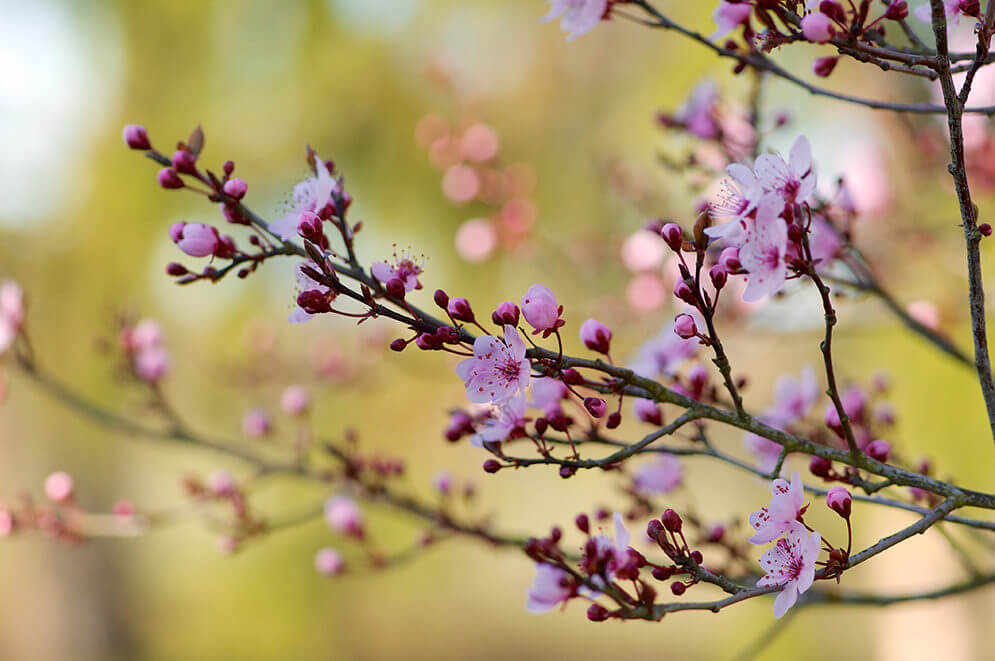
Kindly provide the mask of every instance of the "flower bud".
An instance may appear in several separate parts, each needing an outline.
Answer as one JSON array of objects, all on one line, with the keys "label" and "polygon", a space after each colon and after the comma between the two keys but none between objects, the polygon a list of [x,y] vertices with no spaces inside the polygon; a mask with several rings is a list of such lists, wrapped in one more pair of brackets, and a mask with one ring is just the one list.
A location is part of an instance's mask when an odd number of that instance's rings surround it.
[{"label": "flower bud", "polygon": [[803,35],[808,41],[819,44],[827,43],[832,37],[834,33],[833,24],[829,17],[820,12],[813,12],[802,18],[801,25]]},{"label": "flower bud", "polygon": [[47,477],[44,483],[44,489],[46,497],[53,503],[62,504],[68,503],[72,500],[74,492],[74,482],[71,476],[65,472],[60,471],[51,474]]},{"label": "flower bud", "polygon": [[573,467],[565,465],[562,465],[559,470],[559,476],[563,479],[567,479],[573,476],[577,471],[577,469]]},{"label": "flower bud", "polygon": [[603,622],[610,618],[610,612],[603,606],[597,603],[592,603],[587,610],[587,616],[590,621],[595,622]]},{"label": "flower bud", "polygon": [[562,379],[565,384],[569,386],[575,386],[584,384],[584,379],[576,369],[572,368],[569,368],[562,371]]},{"label": "flower bud", "polygon": [[991,225],[987,223],[983,223],[978,226],[979,232],[984,236],[990,236],[993,230]]},{"label": "flower bud", "polygon": [[487,473],[492,474],[496,473],[501,470],[502,466],[497,460],[493,459],[489,459],[484,462],[483,466],[483,470]]},{"label": "flower bud", "polygon": [[679,596],[683,595],[686,591],[687,587],[683,582],[679,581],[674,581],[670,586],[671,591],[675,596]]},{"label": "flower bud", "polygon": [[184,223],[182,224],[174,224],[170,229],[170,235],[174,240],[178,248],[186,254],[193,257],[204,257],[212,255],[216,252],[221,244],[221,239],[215,228],[201,223]]},{"label": "flower bud", "polygon": [[434,293],[433,298],[437,306],[443,309],[447,309],[449,298],[446,292],[438,288]]},{"label": "flower bud", "polygon": [[315,569],[317,572],[325,576],[332,576],[340,574],[345,570],[345,562],[340,552],[330,548],[323,548],[316,553],[314,561]]},{"label": "flower bud", "polygon": [[818,477],[826,479],[830,476],[832,469],[832,462],[828,459],[816,456],[813,456],[810,462],[809,469],[812,474]]},{"label": "flower bud", "polygon": [[728,272],[738,272],[742,267],[739,257],[739,250],[735,247],[726,247],[720,255],[718,263]]},{"label": "flower bud", "polygon": [[720,264],[715,264],[709,271],[709,275],[712,283],[715,289],[718,290],[722,289],[725,285],[728,279],[728,271]]},{"label": "flower bud", "polygon": [[884,15],[886,19],[899,21],[907,18],[909,11],[906,0],[893,0],[887,8]]},{"label": "flower bud", "polygon": [[691,552],[690,557],[694,562],[700,565],[703,561],[703,554],[699,550],[695,550]]},{"label": "flower bud", "polygon": [[813,63],[812,69],[814,74],[820,77],[827,77],[831,75],[838,62],[839,58],[831,56],[832,57],[823,57],[816,59]]},{"label": "flower bud", "polygon": [[166,273],[171,276],[175,277],[179,277],[187,274],[189,270],[181,264],[176,262],[172,262],[167,265],[166,269]]},{"label": "flower bud", "polygon": [[846,16],[842,4],[837,0],[822,0],[817,9],[828,17],[838,22],[843,23],[846,21]]},{"label": "flower bud", "polygon": [[470,305],[466,298],[459,297],[449,299],[447,310],[449,314],[453,319],[470,323],[474,322],[475,318]]},{"label": "flower bud", "polygon": [[196,174],[196,156],[190,152],[183,150],[177,150],[172,157],[172,164],[176,171],[187,174]]},{"label": "flower bud", "polygon": [[665,528],[669,531],[675,533],[679,533],[682,528],[682,518],[672,509],[667,509],[662,515],[661,520]]},{"label": "flower bud", "polygon": [[247,185],[245,181],[237,177],[226,182],[223,187],[224,193],[237,200],[241,200],[247,192]]},{"label": "flower bud", "polygon": [[865,453],[870,457],[881,462],[887,462],[890,455],[891,447],[887,441],[881,440],[874,440],[866,446]]},{"label": "flower bud", "polygon": [[129,148],[137,150],[148,150],[152,148],[145,127],[138,125],[125,125],[123,132],[123,139]]},{"label": "flower bud", "polygon": [[960,11],[967,16],[971,16],[975,18],[980,18],[980,0],[961,0],[959,6]]},{"label": "flower bud", "polygon": [[657,403],[651,400],[639,398],[635,400],[633,407],[637,417],[640,421],[658,426],[662,424],[662,414],[661,409]]},{"label": "flower bud", "polygon": [[683,243],[683,232],[680,226],[674,223],[669,223],[664,225],[660,233],[662,238],[673,251],[677,252],[681,250]]},{"label": "flower bud", "polygon": [[603,417],[607,411],[607,405],[604,399],[593,397],[588,397],[584,399],[584,406],[593,417],[598,418]]},{"label": "flower bud", "polygon": [[826,502],[828,507],[845,519],[849,519],[851,512],[852,496],[843,486],[836,486],[829,489]]},{"label": "flower bud", "polygon": [[683,313],[676,316],[674,330],[677,335],[683,339],[689,339],[697,336],[698,332],[695,320],[690,314]]},{"label": "flower bud", "polygon": [[647,525],[646,534],[649,539],[653,540],[657,540],[660,535],[664,530],[663,525],[659,520],[653,518]]},{"label": "flower bud", "polygon": [[304,212],[299,215],[297,231],[298,235],[310,242],[316,245],[321,246],[324,242],[323,222],[320,217],[313,213],[309,212]]},{"label": "flower bud", "polygon": [[297,298],[297,305],[309,314],[318,314],[331,312],[330,299],[328,294],[320,290],[312,289],[300,293]]},{"label": "flower bud", "polygon": [[286,414],[294,416],[298,416],[306,412],[310,406],[311,399],[309,391],[304,387],[296,385],[291,385],[286,388],[281,395],[281,407]]},{"label": "flower bud", "polygon": [[160,186],[166,189],[178,189],[184,187],[184,182],[173,168],[162,168],[157,175],[157,179]]},{"label": "flower bud", "polygon": [[518,327],[520,316],[520,310],[516,304],[509,302],[500,303],[492,314],[492,322],[496,325],[501,326],[510,325],[514,327]]},{"label": "flower bud", "polygon": [[581,532],[585,534],[589,534],[590,530],[589,518],[586,514],[582,513],[575,516],[575,525]]},{"label": "flower bud", "polygon": [[587,348],[593,351],[604,354],[608,354],[610,350],[610,345],[612,337],[612,332],[608,327],[592,318],[585,321],[580,328],[580,338]]},{"label": "flower bud", "polygon": [[606,421],[606,427],[609,429],[615,429],[619,427],[622,421],[622,415],[617,411],[613,411],[608,417]]},{"label": "flower bud", "polygon": [[384,285],[386,293],[390,298],[397,299],[404,299],[406,292],[404,282],[399,278],[394,277],[389,279]]},{"label": "flower bud", "polygon": [[651,570],[651,575],[656,579],[662,581],[667,580],[673,576],[673,570],[668,567],[658,567]]},{"label": "flower bud", "polygon": [[560,309],[555,294],[548,288],[539,284],[534,284],[520,300],[521,311],[527,322],[537,331],[550,330],[555,328],[559,319]]},{"label": "flower bud", "polygon": [[697,307],[697,302],[690,286],[682,279],[680,279],[675,284],[673,292],[676,298],[694,307]]}]

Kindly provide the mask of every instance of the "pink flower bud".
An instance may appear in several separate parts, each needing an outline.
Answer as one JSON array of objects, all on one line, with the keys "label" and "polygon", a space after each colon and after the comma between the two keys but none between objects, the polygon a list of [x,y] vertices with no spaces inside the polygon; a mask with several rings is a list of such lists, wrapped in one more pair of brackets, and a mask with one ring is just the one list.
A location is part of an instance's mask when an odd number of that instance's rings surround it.
[{"label": "pink flower bud", "polygon": [[687,376],[689,384],[696,394],[702,392],[708,381],[708,372],[704,365],[696,364],[689,371]]},{"label": "pink flower bud", "polygon": [[167,372],[169,367],[169,354],[162,346],[151,346],[142,349],[135,355],[134,362],[134,366],[135,372],[139,379],[147,383],[154,384],[161,380]]},{"label": "pink flower bud", "polygon": [[826,502],[828,507],[833,510],[845,519],[849,519],[851,512],[852,496],[844,487],[836,486],[829,489]]},{"label": "pink flower bud", "polygon": [[612,336],[611,330],[606,326],[597,320],[590,318],[583,323],[580,329],[580,338],[588,349],[604,354],[609,353]]},{"label": "pink flower bud", "polygon": [[604,399],[593,397],[588,397],[584,399],[584,406],[593,417],[598,418],[603,417],[607,411],[607,405]]},{"label": "pink flower bud", "polygon": [[683,243],[683,232],[681,227],[674,223],[669,223],[664,225],[660,233],[662,237],[669,247],[676,252],[681,250]]},{"label": "pink flower bud", "polygon": [[802,19],[801,24],[802,32],[805,38],[809,41],[820,44],[827,43],[832,38],[834,31],[832,22],[829,17],[820,12],[815,12],[807,15]]},{"label": "pink flower bud", "polygon": [[602,622],[607,620],[611,615],[609,610],[603,606],[597,603],[594,603],[589,606],[586,614],[588,619],[593,622]]},{"label": "pink flower bud", "polygon": [[311,212],[304,212],[299,215],[297,231],[298,235],[314,244],[321,246],[324,242],[323,222],[319,216]]},{"label": "pink flower bud", "polygon": [[720,255],[718,263],[727,271],[733,273],[739,271],[742,267],[739,257],[739,252],[737,247],[729,247],[724,249]]},{"label": "pink flower bud", "polygon": [[145,127],[138,125],[126,125],[123,130],[123,139],[129,148],[139,150],[148,150],[152,148]]},{"label": "pink flower bud", "polygon": [[844,433],[842,427],[840,417],[834,405],[830,404],[826,408],[824,419],[826,426],[830,428],[835,433],[842,438]]},{"label": "pink flower bud", "polygon": [[555,294],[548,288],[539,284],[534,284],[520,300],[521,311],[527,322],[538,331],[550,330],[556,327],[560,312]]},{"label": "pink flower bud", "polygon": [[196,174],[196,156],[190,152],[183,150],[177,150],[173,155],[171,160],[176,171],[187,174]]},{"label": "pink flower bud", "polygon": [[339,551],[329,548],[323,548],[318,551],[315,556],[314,561],[315,570],[320,574],[327,576],[332,576],[341,574],[345,568],[345,563],[343,557]]},{"label": "pink flower bud", "polygon": [[271,422],[267,413],[259,409],[253,409],[246,413],[242,421],[242,428],[243,432],[247,437],[254,438],[260,438],[266,436],[271,430]]},{"label": "pink flower bud", "polygon": [[74,492],[74,482],[71,476],[65,472],[60,471],[50,474],[46,479],[44,483],[44,490],[47,498],[54,503],[63,504],[70,502],[73,498]]},{"label": "pink flower bud", "polygon": [[893,0],[886,9],[885,14],[886,19],[899,21],[907,18],[909,11],[906,0]]},{"label": "pink flower bud", "polygon": [[683,339],[689,339],[697,336],[698,330],[694,318],[690,315],[686,313],[682,313],[675,317],[675,325],[674,329],[676,334]]},{"label": "pink flower bud", "polygon": [[353,500],[341,496],[333,498],[326,502],[324,512],[326,522],[333,531],[359,538],[363,537],[363,523],[362,512]]},{"label": "pink flower bud", "polygon": [[291,385],[284,390],[281,396],[281,408],[288,414],[294,416],[298,416],[306,412],[310,405],[310,392],[305,388],[298,385]]},{"label": "pink flower bud", "polygon": [[433,478],[433,486],[440,494],[445,495],[451,491],[453,484],[453,479],[451,474],[446,471],[439,471]]},{"label": "pink flower bud", "polygon": [[235,492],[237,487],[235,479],[229,471],[225,470],[216,470],[208,476],[207,483],[208,490],[215,496],[228,496]]},{"label": "pink flower bud", "polygon": [[[179,238],[174,238],[175,243],[185,254],[195,257],[204,257],[212,255],[220,246],[221,240],[216,229],[210,226],[200,223],[185,223],[179,229]],[[170,227],[170,235],[175,237],[178,223]]]},{"label": "pink flower bud", "polygon": [[184,182],[173,168],[162,168],[157,175],[157,179],[160,186],[166,189],[176,189],[184,187]]},{"label": "pink flower bud", "polygon": [[716,290],[722,289],[726,284],[728,277],[728,271],[720,264],[715,264],[709,271],[709,276],[713,285]]},{"label": "pink flower bud", "polygon": [[839,59],[838,57],[822,57],[815,60],[812,68],[814,74],[820,77],[828,77],[834,71]]},{"label": "pink flower bud", "polygon": [[881,462],[887,462],[890,456],[891,446],[887,441],[881,440],[874,440],[866,446],[865,453],[870,457]]},{"label": "pink flower bud", "polygon": [[814,475],[821,478],[828,478],[832,471],[832,463],[830,460],[817,456],[813,456],[810,462],[809,470]]},{"label": "pink flower bud", "polygon": [[449,300],[447,307],[447,311],[452,318],[459,321],[463,321],[471,324],[475,319],[471,306],[467,299],[460,297],[456,297]]},{"label": "pink flower bud", "polygon": [[518,327],[520,316],[520,310],[516,304],[509,302],[505,302],[498,305],[492,315],[492,322],[496,325],[502,327],[506,325],[510,325],[514,327]]},{"label": "pink flower bud", "polygon": [[692,306],[697,307],[697,302],[691,288],[683,279],[679,279],[675,284],[673,292],[676,298]]},{"label": "pink flower bud", "polygon": [[226,182],[223,187],[224,193],[237,200],[241,200],[247,193],[247,183],[239,178],[235,178]]}]

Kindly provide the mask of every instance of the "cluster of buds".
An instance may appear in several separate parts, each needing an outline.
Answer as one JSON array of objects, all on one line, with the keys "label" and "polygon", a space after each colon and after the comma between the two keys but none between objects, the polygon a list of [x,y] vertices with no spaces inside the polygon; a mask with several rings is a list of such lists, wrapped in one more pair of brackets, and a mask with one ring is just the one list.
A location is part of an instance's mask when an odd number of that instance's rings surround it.
[{"label": "cluster of buds", "polygon": [[245,489],[229,471],[221,469],[213,472],[204,480],[191,476],[184,478],[182,484],[187,495],[200,504],[215,503],[225,506],[232,518],[224,524],[226,533],[217,538],[217,550],[225,554],[232,554],[253,538],[263,535],[267,530],[267,523],[265,519],[255,514],[251,509]]}]

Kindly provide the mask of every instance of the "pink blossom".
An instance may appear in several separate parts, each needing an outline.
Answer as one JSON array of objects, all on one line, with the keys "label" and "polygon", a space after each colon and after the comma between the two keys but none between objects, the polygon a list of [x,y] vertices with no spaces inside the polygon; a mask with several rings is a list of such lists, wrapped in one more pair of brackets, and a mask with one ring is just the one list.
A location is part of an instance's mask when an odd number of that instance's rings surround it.
[{"label": "pink blossom", "polygon": [[754,544],[764,544],[769,542],[797,527],[802,527],[797,518],[803,504],[804,494],[802,484],[797,470],[792,472],[790,485],[786,480],[780,478],[774,479],[771,486],[772,496],[768,506],[752,513],[749,518],[749,522],[757,532],[748,540]]},{"label": "pink blossom", "polygon": [[682,313],[675,317],[674,324],[674,331],[677,336],[686,340],[697,337],[699,332],[694,319],[690,314]]},{"label": "pink blossom", "polygon": [[434,476],[432,480],[433,487],[441,494],[445,495],[451,491],[453,484],[453,479],[452,474],[447,471],[439,471]]},{"label": "pink blossom", "polygon": [[633,405],[634,412],[640,421],[658,426],[662,424],[662,414],[660,406],[656,402],[652,400],[640,398],[636,398]]},{"label": "pink blossom", "polygon": [[938,309],[932,302],[921,300],[912,302],[906,306],[906,310],[911,317],[923,325],[933,330],[937,330],[940,325],[940,314]]},{"label": "pink blossom", "polygon": [[822,270],[839,256],[842,249],[842,241],[834,228],[824,219],[817,216],[813,221],[810,232],[809,241],[813,260],[817,263],[819,269]]},{"label": "pink blossom", "polygon": [[314,160],[316,175],[307,177],[294,186],[292,210],[279,219],[269,224],[269,230],[285,241],[291,241],[296,237],[300,214],[304,212],[310,212],[326,218],[323,213],[331,200],[332,193],[336,190],[337,184],[323,161],[315,153]]},{"label": "pink blossom", "polygon": [[733,163],[726,168],[727,178],[723,180],[720,191],[716,199],[709,203],[709,212],[719,219],[727,219],[725,223],[706,228],[704,233],[715,239],[721,238],[738,247],[745,237],[749,218],[756,208],[762,192],[759,181],[751,168],[743,164]]},{"label": "pink blossom", "polygon": [[696,354],[700,347],[699,343],[696,338],[684,339],[675,334],[675,326],[672,321],[655,337],[647,341],[639,348],[635,357],[630,364],[631,369],[642,376],[649,378],[653,378],[660,374],[673,376],[685,361]]},{"label": "pink blossom", "polygon": [[[949,25],[958,25],[962,12],[963,0],[943,0],[944,10]],[[932,10],[930,1],[916,8],[913,12],[917,19],[928,24],[932,23]]]},{"label": "pink blossom", "polygon": [[403,283],[405,291],[409,292],[422,287],[418,277],[423,273],[422,262],[417,262],[405,252],[398,253],[395,249],[393,257],[393,267],[385,261],[374,263],[371,267],[371,272],[380,282],[385,283],[395,278],[399,279]]},{"label": "pink blossom", "polygon": [[341,574],[345,568],[345,562],[343,557],[339,551],[331,548],[323,548],[318,551],[315,556],[314,561],[315,570],[319,573],[326,576],[331,576]]},{"label": "pink blossom", "polygon": [[716,108],[718,101],[718,92],[714,84],[710,81],[703,81],[694,88],[685,104],[675,113],[674,119],[682,123],[691,134],[703,139],[715,139],[721,135],[721,128],[716,119]]},{"label": "pink blossom", "polygon": [[809,534],[800,525],[788,532],[786,536],[778,540],[775,546],[762,555],[760,565],[766,574],[756,582],[758,587],[784,586],[775,600],[773,611],[775,618],[781,618],[795,603],[799,595],[804,593],[813,583],[815,574],[815,564],[819,555],[821,546],[821,536],[816,532]]},{"label": "pink blossom", "polygon": [[603,18],[608,8],[608,0],[547,0],[551,5],[550,11],[541,21],[548,22],[560,17],[561,30],[569,33],[567,39],[571,40],[588,32],[595,28]]},{"label": "pink blossom", "polygon": [[311,400],[309,391],[302,386],[296,385],[291,385],[284,390],[281,396],[281,408],[288,414],[294,416],[300,415],[306,411],[310,405]]},{"label": "pink blossom", "polygon": [[626,268],[635,273],[653,270],[660,267],[668,253],[666,244],[657,233],[642,229],[629,236],[622,245],[621,252],[622,261]]},{"label": "pink blossom", "polygon": [[543,563],[537,563],[534,582],[527,590],[526,610],[531,613],[543,613],[551,610],[571,597],[574,593],[572,579],[567,572],[555,566]]},{"label": "pink blossom", "polygon": [[809,200],[816,188],[816,177],[813,168],[810,143],[805,136],[798,136],[789,153],[789,159],[786,163],[781,156],[773,154],[762,154],[755,160],[754,171],[763,190],[767,192],[776,192],[782,196],[785,203],[801,204]]},{"label": "pink blossom", "polygon": [[472,263],[482,262],[492,255],[498,243],[498,235],[493,223],[485,218],[475,218],[465,222],[457,229],[454,239],[455,246],[457,254],[465,260]]},{"label": "pink blossom", "polygon": [[743,300],[747,302],[755,302],[766,296],[778,292],[784,284],[787,276],[787,225],[780,215],[784,203],[776,197],[769,195],[763,198],[758,206],[753,227],[747,234],[747,238],[739,252],[739,257],[743,268],[747,273],[747,287],[743,294]]},{"label": "pink blossom", "polygon": [[243,432],[247,437],[254,438],[260,438],[265,436],[271,431],[271,423],[269,415],[266,412],[259,409],[253,409],[246,413],[242,421],[242,426]]},{"label": "pink blossom", "polygon": [[0,284],[0,355],[12,345],[23,324],[24,314],[23,293],[21,289],[16,283],[10,281]]},{"label": "pink blossom", "polygon": [[714,11],[713,18],[718,29],[708,38],[712,41],[722,38],[739,26],[747,23],[752,9],[752,5],[748,3],[737,3],[721,1]]},{"label": "pink blossom", "polygon": [[533,284],[521,299],[520,304],[522,313],[528,323],[539,332],[555,328],[559,318],[560,311],[556,296],[549,288],[539,284]]},{"label": "pink blossom", "polygon": [[514,327],[507,324],[504,328],[504,342],[490,335],[478,336],[474,342],[473,357],[461,361],[456,368],[457,373],[465,384],[468,399],[471,403],[504,402],[528,388],[530,377],[530,362],[525,357],[526,345]]},{"label": "pink blossom", "polygon": [[641,273],[633,278],[626,287],[626,299],[630,306],[641,311],[655,310],[664,305],[668,298],[669,292],[665,283],[658,275],[650,273]]},{"label": "pink blossom", "polygon": [[643,465],[635,472],[634,479],[635,486],[643,492],[653,494],[667,494],[681,484],[683,476],[683,469],[680,460],[670,454],[662,454],[652,463]]},{"label": "pink blossom", "polygon": [[156,383],[164,377],[169,368],[169,353],[161,346],[155,345],[143,349],[136,354],[134,360],[134,366],[137,376],[142,380],[148,383]]},{"label": "pink blossom", "polygon": [[326,522],[331,529],[340,533],[356,537],[363,537],[363,521],[362,512],[354,501],[347,497],[339,496],[330,499],[325,503],[324,514]]},{"label": "pink blossom", "polygon": [[[616,510],[613,516],[615,531],[614,539],[604,534],[592,536],[591,541],[598,560],[604,561],[605,577],[609,582],[613,579],[615,572],[624,566],[630,561],[628,552],[631,536],[625,526],[622,514]],[[604,579],[600,576],[594,576],[593,581],[600,584]],[[585,559],[589,562],[595,558],[586,557]]]},{"label": "pink blossom", "polygon": [[46,479],[44,483],[44,490],[47,498],[54,503],[63,504],[70,502],[73,498],[74,486],[74,482],[72,478],[68,473],[60,471],[50,474]]},{"label": "pink blossom", "polygon": [[464,203],[473,200],[480,191],[481,185],[480,176],[473,167],[463,164],[457,164],[449,168],[443,176],[442,189],[445,196],[450,200],[457,203]]},{"label": "pink blossom", "polygon": [[780,376],[775,386],[775,401],[773,407],[765,411],[764,418],[772,425],[780,427],[804,418],[815,404],[819,394],[819,389],[814,370],[809,364],[803,367],[800,378],[787,375]]},{"label": "pink blossom", "polygon": [[163,333],[161,325],[157,320],[151,319],[143,319],[128,330],[126,344],[127,350],[138,352],[150,349],[154,347],[161,346],[163,339]]},{"label": "pink blossom", "polygon": [[177,224],[171,228],[171,234],[177,246],[186,254],[193,257],[204,257],[212,255],[221,244],[221,238],[215,228],[201,223],[180,223],[177,232]]},{"label": "pink blossom", "polygon": [[827,494],[827,506],[839,514],[842,518],[849,518],[851,513],[852,501],[852,496],[843,486],[835,486],[830,488]]},{"label": "pink blossom", "polygon": [[820,12],[815,12],[807,15],[802,19],[801,24],[802,32],[805,38],[810,41],[815,43],[822,44],[827,43],[832,37],[834,33],[833,24],[830,18]]},{"label": "pink blossom", "polygon": [[782,450],[782,446],[768,439],[753,433],[747,433],[744,437],[743,442],[744,446],[756,457],[759,469],[767,473],[773,471],[777,464]]},{"label": "pink blossom", "polygon": [[561,401],[568,396],[569,392],[566,386],[562,381],[548,377],[540,377],[533,380],[531,386],[532,400],[531,405],[536,408],[547,412],[553,410],[559,410]]},{"label": "pink blossom", "polygon": [[496,133],[490,126],[481,123],[470,126],[464,133],[460,142],[460,148],[464,157],[468,160],[478,162],[487,162],[496,156],[500,147],[500,142]]},{"label": "pink blossom", "polygon": [[501,443],[517,433],[524,430],[527,419],[527,404],[523,393],[515,396],[498,406],[495,415],[485,419],[478,427],[477,433],[472,437],[470,443],[475,447],[484,447],[484,443]]},{"label": "pink blossom", "polygon": [[296,287],[295,304],[294,308],[289,317],[288,321],[293,324],[300,324],[310,320],[314,315],[301,307],[296,300],[301,292],[316,291],[326,294],[330,294],[332,290],[314,280],[303,271],[304,267],[309,267],[320,272],[320,268],[312,261],[309,260],[299,263],[296,273]]},{"label": "pink blossom", "polygon": [[583,323],[580,329],[580,338],[587,348],[593,351],[605,354],[609,353],[612,336],[612,331],[602,323],[593,318],[589,318]]},{"label": "pink blossom", "polygon": [[221,469],[213,472],[208,476],[207,483],[208,490],[215,496],[228,496],[235,492],[237,487],[237,483],[233,475],[227,470]]}]

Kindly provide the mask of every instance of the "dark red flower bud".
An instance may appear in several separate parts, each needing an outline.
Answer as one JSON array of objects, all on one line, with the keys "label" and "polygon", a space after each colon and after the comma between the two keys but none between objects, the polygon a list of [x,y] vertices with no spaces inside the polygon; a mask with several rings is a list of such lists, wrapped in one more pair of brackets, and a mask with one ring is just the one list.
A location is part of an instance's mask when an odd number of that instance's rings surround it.
[{"label": "dark red flower bud", "polygon": [[683,232],[680,226],[674,223],[666,223],[663,227],[660,233],[663,239],[672,250],[676,252],[680,251],[683,244]]},{"label": "dark red flower bud", "polygon": [[123,131],[123,138],[129,148],[139,150],[147,150],[152,148],[145,127],[138,125],[126,125]]},{"label": "dark red flower bud", "polygon": [[177,277],[185,275],[188,273],[188,269],[181,264],[174,262],[167,264],[166,270],[167,274],[171,276]]},{"label": "dark red flower bud", "polygon": [[590,621],[595,622],[603,622],[610,618],[610,612],[605,607],[600,605],[601,604],[594,603],[587,609],[587,616]]},{"label": "dark red flower bud", "polygon": [[658,567],[653,569],[651,573],[654,578],[658,580],[663,581],[667,580],[673,576],[673,570],[668,567]]},{"label": "dark red flower bud", "polygon": [[179,172],[187,174],[196,174],[196,156],[188,151],[178,150],[173,155],[171,160],[174,168]]},{"label": "dark red flower bud", "polygon": [[176,189],[184,187],[184,182],[173,168],[162,168],[157,175],[157,179],[160,186],[166,189]]},{"label": "dark red flower bud", "polygon": [[683,582],[679,581],[674,581],[670,586],[671,591],[675,596],[679,596],[683,595],[686,591],[687,587]]},{"label": "dark red flower bud", "polygon": [[470,323],[474,322],[475,318],[469,302],[464,297],[453,298],[448,301],[447,310],[450,315],[453,319]]},{"label": "dark red flower bud", "polygon": [[509,302],[504,302],[497,306],[496,310],[492,314],[492,319],[493,323],[499,326],[509,325],[514,326],[518,326],[520,318],[520,312],[519,308],[516,304]]},{"label": "dark red flower bud", "polygon": [[577,469],[573,467],[564,465],[560,467],[559,472],[559,476],[564,479],[567,479],[571,477],[576,473]]},{"label": "dark red flower bud", "polygon": [[406,348],[407,344],[405,340],[398,338],[390,343],[390,350],[397,352],[402,352]]},{"label": "dark red flower bud", "polygon": [[578,529],[585,534],[589,534],[590,531],[589,518],[586,514],[582,513],[575,516],[575,524]]},{"label": "dark red flower bud", "polygon": [[328,293],[315,289],[305,291],[298,295],[297,300],[297,304],[306,312],[310,314],[318,314],[331,312],[330,297]]},{"label": "dark red flower bud", "polygon": [[404,283],[400,278],[395,277],[388,280],[384,285],[385,291],[390,298],[397,299],[402,299],[405,297],[406,291]]},{"label": "dark red flower bud", "polygon": [[493,459],[489,459],[484,462],[483,466],[483,470],[488,473],[492,474],[496,473],[501,470],[502,466],[497,460]]},{"label": "dark red flower bud", "polygon": [[674,533],[679,533],[682,528],[682,518],[672,509],[667,509],[661,518],[662,523],[667,530]]},{"label": "dark red flower bud", "polygon": [[607,405],[604,399],[593,397],[588,397],[584,399],[584,406],[593,417],[600,418],[604,416],[607,410]]},{"label": "dark red flower bud", "polygon": [[907,18],[909,11],[906,0],[893,0],[886,9],[885,14],[886,19],[899,21]]},{"label": "dark red flower bud", "polygon": [[992,235],[992,226],[987,223],[983,223],[978,226],[978,228],[981,234],[986,237]]},{"label": "dark red flower bud", "polygon": [[434,294],[434,300],[437,306],[443,309],[447,309],[449,298],[446,292],[440,289],[437,289]]},{"label": "dark red flower bud", "polygon": [[829,477],[832,471],[832,463],[830,460],[817,456],[813,456],[810,462],[809,470],[814,475],[825,479]]},{"label": "dark red flower bud", "polygon": [[693,550],[690,555],[691,559],[696,563],[700,565],[703,561],[703,556],[701,552],[697,550]]},{"label": "dark red flower bud", "polygon": [[572,368],[569,368],[562,371],[562,380],[566,385],[575,386],[584,384],[584,379],[578,371]]},{"label": "dark red flower bud", "polygon": [[827,77],[831,75],[837,64],[839,59],[838,57],[822,57],[815,60],[813,64],[813,73],[820,77]]},{"label": "dark red flower bud", "polygon": [[619,411],[613,411],[608,417],[606,421],[606,427],[609,429],[615,429],[619,427],[622,421],[622,417]]}]

